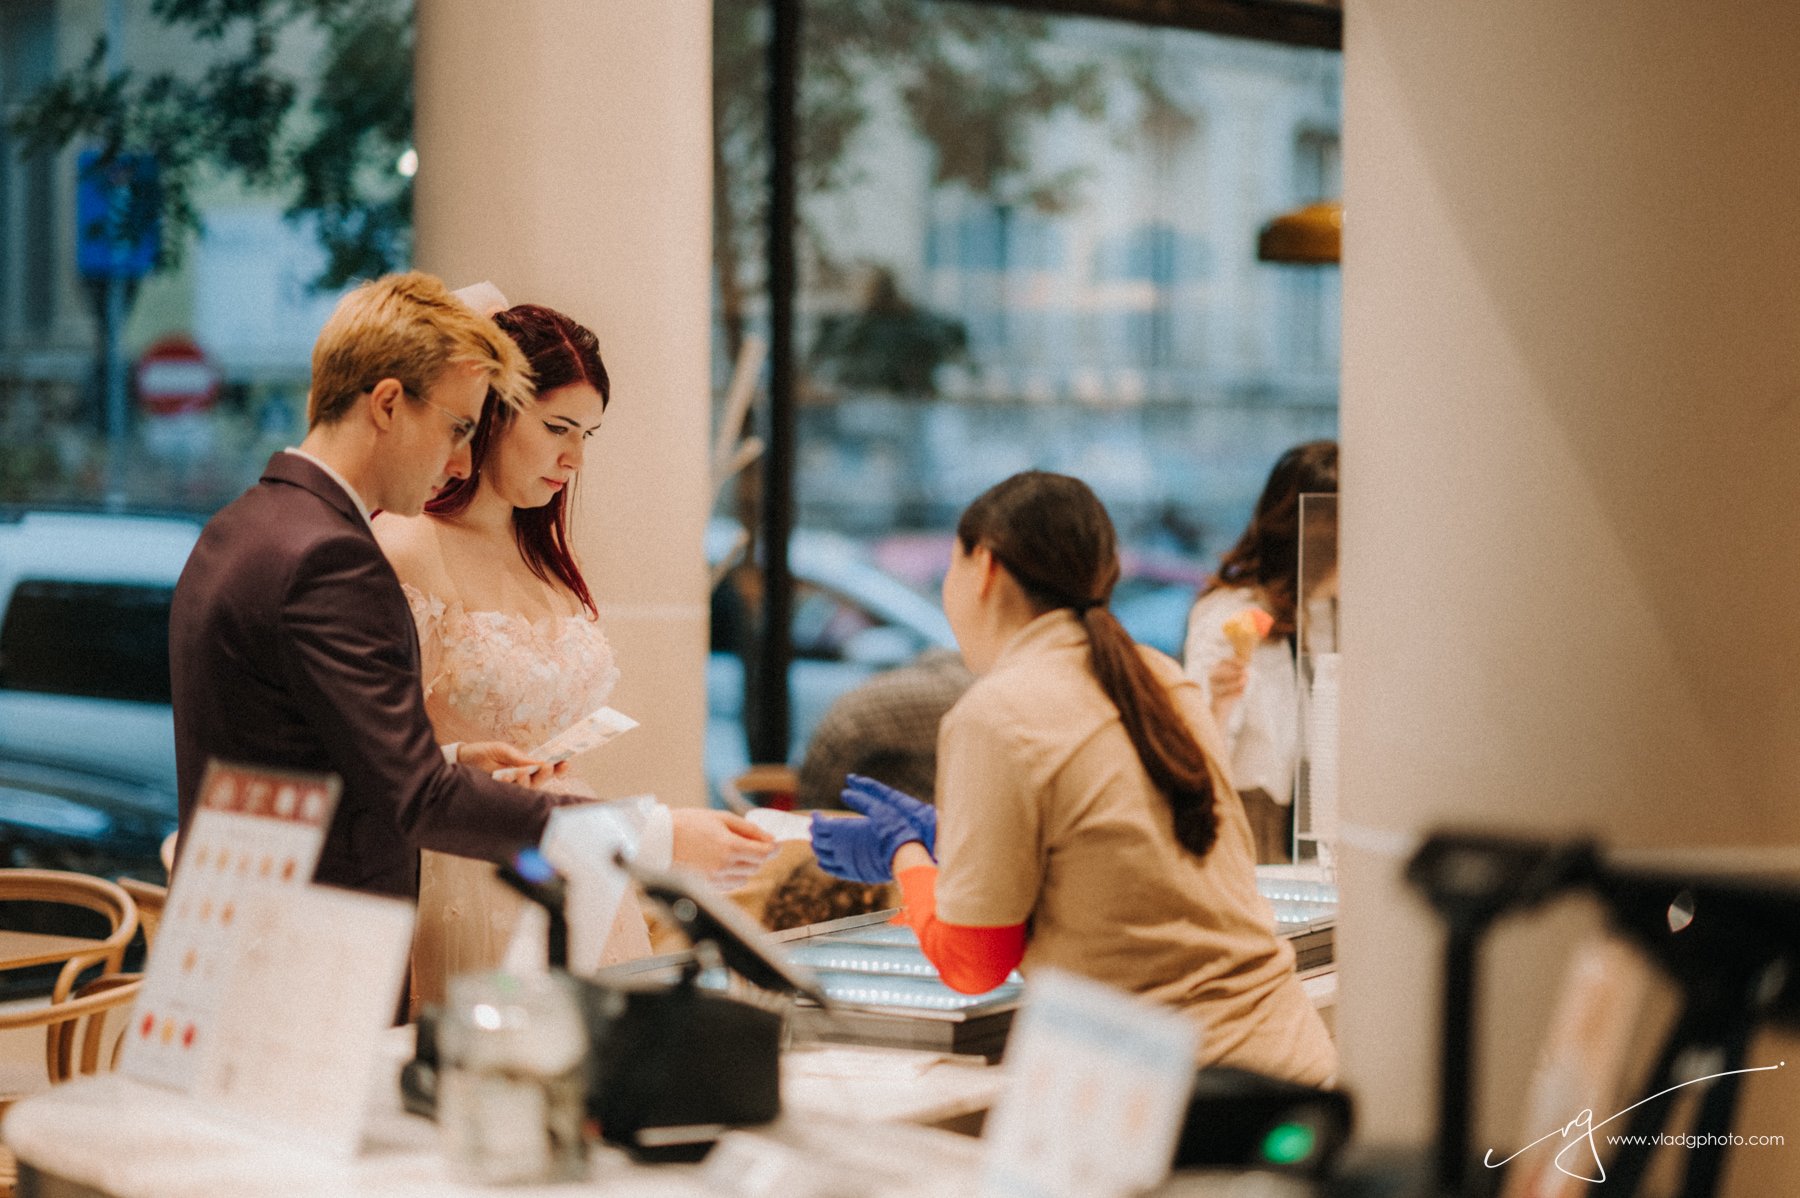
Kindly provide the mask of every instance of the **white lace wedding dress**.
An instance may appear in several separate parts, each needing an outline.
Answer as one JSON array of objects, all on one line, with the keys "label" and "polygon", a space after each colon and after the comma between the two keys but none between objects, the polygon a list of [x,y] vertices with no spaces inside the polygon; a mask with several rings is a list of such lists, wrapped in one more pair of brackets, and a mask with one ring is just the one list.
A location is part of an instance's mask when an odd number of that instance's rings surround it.
[{"label": "white lace wedding dress", "polygon": [[[613,652],[598,624],[582,615],[531,620],[514,612],[469,610],[402,583],[419,635],[426,704],[440,743],[503,740],[527,751],[605,703],[620,676]],[[492,864],[427,850],[422,855],[418,919],[412,969],[414,1003],[441,1002],[447,978],[461,972],[494,968],[503,958],[523,901],[495,878]],[[649,954],[648,928],[634,895],[628,892],[610,931],[600,964],[607,965]],[[565,793],[592,794],[583,782],[568,777],[550,784]]]}]

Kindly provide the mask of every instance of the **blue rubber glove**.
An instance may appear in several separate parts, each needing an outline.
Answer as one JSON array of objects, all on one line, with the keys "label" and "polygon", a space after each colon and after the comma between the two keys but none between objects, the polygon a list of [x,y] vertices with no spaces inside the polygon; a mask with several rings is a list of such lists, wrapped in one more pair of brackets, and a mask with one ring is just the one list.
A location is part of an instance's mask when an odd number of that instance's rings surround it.
[{"label": "blue rubber glove", "polygon": [[886,803],[901,814],[913,828],[927,852],[935,857],[935,839],[937,827],[937,812],[935,807],[871,778],[850,773],[840,797],[845,805],[865,815],[870,815],[869,800]]},{"label": "blue rubber glove", "polygon": [[[892,851],[884,852],[883,847],[890,837],[882,835],[884,831],[898,832],[908,840],[917,839],[903,819],[892,814],[887,828],[870,818],[829,818],[820,812],[813,812],[811,828],[812,846],[819,865],[826,872],[839,878],[866,884],[884,883],[891,880]],[[904,841],[895,841],[895,849]]]},{"label": "blue rubber glove", "polygon": [[818,812],[813,813],[811,829],[812,845],[820,867],[834,876],[866,884],[886,883],[892,879],[892,863],[895,853],[905,844],[921,841],[921,836],[899,807],[880,799],[859,795],[851,805],[866,812],[864,818],[832,818]]}]

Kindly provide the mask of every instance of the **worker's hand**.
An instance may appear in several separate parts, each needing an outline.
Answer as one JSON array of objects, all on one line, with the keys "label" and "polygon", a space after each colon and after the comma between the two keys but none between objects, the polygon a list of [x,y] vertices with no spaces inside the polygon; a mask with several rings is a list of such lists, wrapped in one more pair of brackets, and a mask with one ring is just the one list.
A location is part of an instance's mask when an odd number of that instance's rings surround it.
[{"label": "worker's hand", "polygon": [[918,833],[896,807],[879,801],[869,801],[870,815],[860,818],[845,818],[814,811],[812,818],[812,845],[820,867],[836,877],[866,884],[886,883],[892,879],[892,860],[901,846],[921,841]]},{"label": "worker's hand", "polygon": [[729,812],[697,808],[672,808],[672,860],[674,864],[703,874],[711,885],[720,890],[729,890],[743,885],[776,848],[776,843],[770,835],[746,819]]},{"label": "worker's hand", "polygon": [[869,803],[885,803],[898,812],[914,830],[927,853],[935,854],[935,839],[937,827],[937,811],[933,806],[866,776],[849,773],[846,786],[840,796],[846,806],[865,815],[871,815]]},{"label": "worker's hand", "polygon": [[567,771],[567,761],[551,765],[533,758],[509,743],[501,741],[465,742],[458,746],[457,763],[490,773],[497,779],[532,787],[541,786],[552,778],[564,775]]}]

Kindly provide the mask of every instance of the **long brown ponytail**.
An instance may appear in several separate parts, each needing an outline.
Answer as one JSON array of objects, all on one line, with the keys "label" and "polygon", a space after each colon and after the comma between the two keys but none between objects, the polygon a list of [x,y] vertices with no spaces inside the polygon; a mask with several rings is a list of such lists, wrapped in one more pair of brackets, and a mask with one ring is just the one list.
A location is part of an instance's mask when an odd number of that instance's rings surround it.
[{"label": "long brown ponytail", "polygon": [[1013,476],[984,492],[963,513],[956,531],[965,553],[982,544],[1015,579],[1038,610],[1073,609],[1088,631],[1094,675],[1120,713],[1121,721],[1148,776],[1170,803],[1175,837],[1193,855],[1204,858],[1215,842],[1217,827],[1213,786],[1205,754],[1126,631],[1107,606],[1120,569],[1114,527],[1103,505],[1087,485],[1074,477],[1030,470]]}]

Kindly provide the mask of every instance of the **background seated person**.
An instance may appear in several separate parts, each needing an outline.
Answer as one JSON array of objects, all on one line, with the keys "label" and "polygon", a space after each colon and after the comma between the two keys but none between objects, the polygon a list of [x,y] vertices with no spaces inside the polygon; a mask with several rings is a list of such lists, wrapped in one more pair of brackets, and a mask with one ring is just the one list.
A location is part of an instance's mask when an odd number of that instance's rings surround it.
[{"label": "background seated person", "polygon": [[[799,772],[797,802],[801,808],[843,810],[840,796],[850,775],[864,775],[929,801],[935,793],[939,726],[942,718],[974,681],[957,652],[931,648],[906,665],[878,674],[840,696],[829,708],[810,741]],[[835,878],[821,870],[805,842],[790,842],[738,893],[769,930],[782,930],[893,907],[898,903],[898,891],[889,883],[864,884]]]}]

